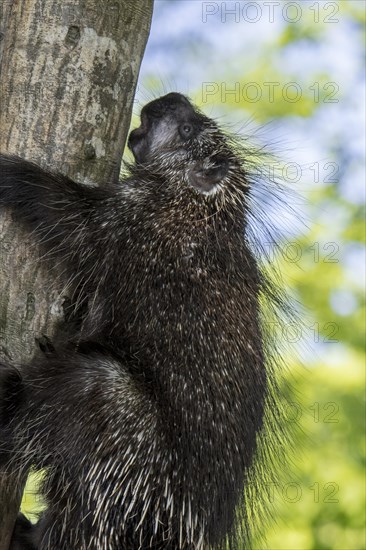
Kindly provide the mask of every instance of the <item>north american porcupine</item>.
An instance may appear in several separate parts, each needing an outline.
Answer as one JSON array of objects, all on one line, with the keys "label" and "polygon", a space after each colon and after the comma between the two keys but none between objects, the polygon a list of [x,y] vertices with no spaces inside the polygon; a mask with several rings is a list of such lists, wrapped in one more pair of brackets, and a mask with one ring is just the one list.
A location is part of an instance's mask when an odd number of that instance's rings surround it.
[{"label": "north american porcupine", "polygon": [[13,157],[0,156],[0,205],[11,209],[19,221],[31,231],[49,257],[62,264],[76,289],[72,301],[84,310],[79,332],[70,334],[70,341],[20,369],[22,381],[13,375],[8,385],[15,401],[10,420],[7,397],[3,411],[9,442],[14,446],[10,468],[32,467],[48,471],[43,488],[48,507],[36,531],[36,547],[49,550],[90,549],[177,549],[240,548],[238,540],[249,528],[250,503],[244,490],[252,479],[253,461],[274,383],[266,354],[260,311],[261,296],[269,298],[270,289],[247,239],[251,184],[245,163],[229,137],[181,95],[173,92],[146,105],[141,111],[141,126],[130,134],[129,144],[136,161],[122,185],[94,188],[80,185],[60,175],[51,174],[30,163]]}]

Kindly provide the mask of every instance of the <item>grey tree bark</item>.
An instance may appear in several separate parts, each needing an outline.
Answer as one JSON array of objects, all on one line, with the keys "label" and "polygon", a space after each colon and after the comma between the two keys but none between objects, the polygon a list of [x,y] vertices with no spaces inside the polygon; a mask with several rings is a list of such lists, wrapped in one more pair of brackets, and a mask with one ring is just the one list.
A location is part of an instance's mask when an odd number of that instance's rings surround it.
[{"label": "grey tree bark", "polygon": [[[32,160],[41,165],[63,173],[85,184],[99,184],[118,177],[124,145],[128,131],[138,74],[151,23],[153,0],[29,0],[2,0],[0,10],[0,151]],[[35,350],[35,337],[45,333],[52,338],[52,329],[63,316],[64,293],[50,289],[46,268],[37,259],[37,251],[26,242],[28,238],[0,208],[0,360],[16,364],[29,361]],[[21,498],[21,491],[16,491],[14,477],[7,471],[0,469],[0,550],[7,550]]]}]

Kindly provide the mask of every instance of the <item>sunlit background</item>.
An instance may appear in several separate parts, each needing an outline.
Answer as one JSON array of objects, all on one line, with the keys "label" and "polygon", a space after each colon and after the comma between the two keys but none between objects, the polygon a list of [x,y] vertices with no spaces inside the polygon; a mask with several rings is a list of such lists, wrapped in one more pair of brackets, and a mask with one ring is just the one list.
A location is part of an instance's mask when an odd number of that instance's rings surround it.
[{"label": "sunlit background", "polygon": [[[271,147],[282,161],[275,169],[301,198],[295,205],[298,214],[287,219],[282,225],[285,237],[277,249],[281,270],[288,285],[303,307],[303,325],[282,328],[282,335],[297,351],[290,360],[290,374],[295,393],[289,397],[289,422],[298,421],[302,430],[298,436],[294,464],[286,479],[269,488],[275,509],[275,521],[268,521],[266,547],[272,550],[310,550],[315,549],[362,550],[366,548],[364,527],[365,519],[364,431],[365,263],[364,203],[365,197],[365,101],[364,70],[365,2],[361,0],[328,1],[208,2],[180,0],[156,0],[150,36],[141,68],[132,125],[136,125],[140,107],[154,97],[173,90],[185,93],[208,114],[233,131],[252,136]],[[26,512],[34,510],[33,498],[28,495],[23,505]],[[265,548],[263,541],[252,548]]]}]

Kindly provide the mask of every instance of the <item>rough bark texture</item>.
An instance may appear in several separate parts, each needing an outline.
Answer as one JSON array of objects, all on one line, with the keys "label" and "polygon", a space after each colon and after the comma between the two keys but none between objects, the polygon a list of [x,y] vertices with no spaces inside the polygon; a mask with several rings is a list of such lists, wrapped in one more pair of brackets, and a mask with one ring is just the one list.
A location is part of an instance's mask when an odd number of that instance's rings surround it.
[{"label": "rough bark texture", "polygon": [[[0,10],[0,151],[18,155],[65,174],[85,184],[94,183],[100,184],[118,176],[124,145],[129,127],[132,105],[139,69],[149,30],[152,12],[152,0],[48,0],[2,0]],[[26,243],[27,237],[0,208],[0,359],[17,363],[29,360],[36,349],[34,338],[44,333],[52,337],[52,328],[63,316],[62,303],[65,297],[62,293],[50,290],[46,267],[39,261],[37,251]],[[7,550],[21,495],[14,494],[14,481],[0,469],[0,550]]]}]

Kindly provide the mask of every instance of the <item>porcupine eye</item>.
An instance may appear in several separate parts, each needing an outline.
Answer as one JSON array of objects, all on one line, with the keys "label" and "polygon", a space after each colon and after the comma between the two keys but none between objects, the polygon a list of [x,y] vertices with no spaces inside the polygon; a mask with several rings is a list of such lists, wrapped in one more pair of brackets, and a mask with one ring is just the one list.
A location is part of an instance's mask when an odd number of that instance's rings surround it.
[{"label": "porcupine eye", "polygon": [[193,134],[193,127],[191,124],[187,123],[183,123],[179,128],[179,133],[182,139],[189,139]]}]

